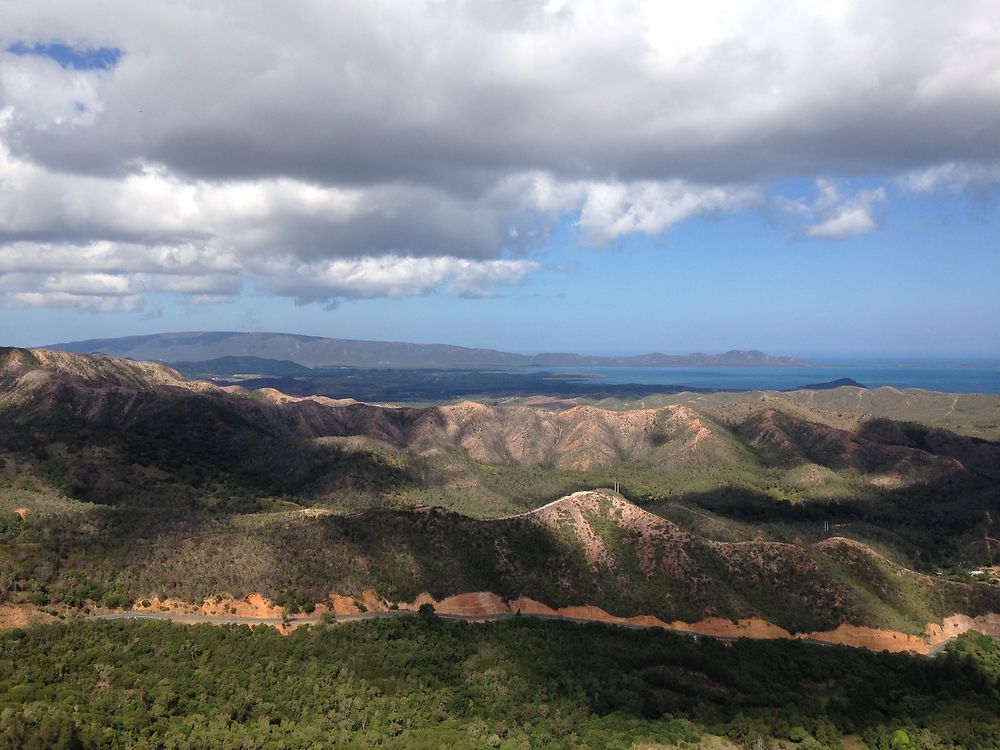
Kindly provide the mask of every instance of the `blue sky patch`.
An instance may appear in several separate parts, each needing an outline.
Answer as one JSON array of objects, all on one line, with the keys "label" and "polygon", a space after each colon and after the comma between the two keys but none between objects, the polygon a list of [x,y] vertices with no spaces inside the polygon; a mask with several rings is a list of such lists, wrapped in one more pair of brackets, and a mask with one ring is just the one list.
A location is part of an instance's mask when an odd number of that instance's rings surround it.
[{"label": "blue sky patch", "polygon": [[122,55],[122,49],[105,47],[81,49],[75,48],[59,42],[27,44],[23,42],[17,42],[7,47],[7,51],[14,54],[23,56],[30,55],[46,57],[54,60],[64,68],[73,68],[77,70],[110,70],[116,66]]}]

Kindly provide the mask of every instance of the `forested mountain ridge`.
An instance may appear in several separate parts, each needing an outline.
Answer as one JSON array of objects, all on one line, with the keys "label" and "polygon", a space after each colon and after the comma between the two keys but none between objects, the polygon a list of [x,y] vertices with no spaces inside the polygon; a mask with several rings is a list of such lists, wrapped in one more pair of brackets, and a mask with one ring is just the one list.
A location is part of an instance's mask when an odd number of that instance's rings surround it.
[{"label": "forested mountain ridge", "polygon": [[[382,406],[219,387],[188,379],[161,365],[88,355],[9,349],[0,353],[0,494],[8,514],[3,530],[11,545],[0,588],[7,600],[48,602],[127,601],[158,595],[198,600],[223,592],[237,596],[259,591],[272,598],[320,601],[331,589],[347,595],[371,588],[392,599],[492,590],[504,598],[529,595],[548,605],[590,604],[621,614],[681,619],[759,616],[791,630],[826,628],[845,622],[913,631],[949,614],[999,610],[995,588],[946,581],[906,571],[906,563],[937,564],[971,554],[990,556],[989,529],[981,524],[993,510],[1000,445],[918,425],[868,419],[847,430],[803,407],[773,399],[740,402],[739,408],[696,409],[679,403],[648,409],[608,409],[570,403],[559,408],[467,402],[420,408]],[[620,478],[626,495],[587,493],[553,504],[551,499],[586,487],[608,486]]]}]

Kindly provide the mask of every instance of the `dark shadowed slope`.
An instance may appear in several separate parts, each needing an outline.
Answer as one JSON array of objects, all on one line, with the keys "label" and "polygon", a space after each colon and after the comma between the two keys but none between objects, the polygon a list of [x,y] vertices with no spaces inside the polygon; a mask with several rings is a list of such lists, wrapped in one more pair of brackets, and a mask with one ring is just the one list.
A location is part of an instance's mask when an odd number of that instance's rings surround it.
[{"label": "dark shadowed slope", "polygon": [[[369,588],[396,599],[487,590],[509,598],[524,594],[551,605],[593,604],[621,614],[655,614],[666,619],[757,615],[791,629],[832,627],[841,622],[915,629],[946,614],[992,610],[998,590],[923,577],[873,552],[868,540],[915,557],[963,559],[992,552],[987,518],[1000,517],[995,494],[1000,445],[885,419],[844,430],[758,400],[730,413],[732,424],[684,405],[616,411],[576,405],[559,409],[465,403],[429,408],[395,408],[221,388],[187,379],[160,365],[37,350],[6,350],[0,354],[0,476],[3,482],[4,586],[9,594],[39,602],[164,594],[199,599],[219,592],[318,597],[330,589],[349,594]],[[654,514],[614,494],[589,492],[545,505],[570,490],[606,485],[617,476]],[[818,530],[842,517],[846,525],[831,538]],[[419,505],[462,507],[466,515]],[[468,516],[513,515],[491,520]]]}]

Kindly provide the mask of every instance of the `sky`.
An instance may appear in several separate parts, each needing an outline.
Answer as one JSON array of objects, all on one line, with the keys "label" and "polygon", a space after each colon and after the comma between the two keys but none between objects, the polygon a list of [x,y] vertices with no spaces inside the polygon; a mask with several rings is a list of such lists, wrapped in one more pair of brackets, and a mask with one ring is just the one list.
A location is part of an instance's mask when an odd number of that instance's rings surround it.
[{"label": "sky", "polygon": [[422,1],[89,3],[0,1],[0,345],[23,345],[180,330],[244,330],[480,346],[520,352],[571,351],[600,354],[719,352],[736,348],[819,359],[1000,362],[1000,6],[993,0],[941,3],[888,0],[649,2]]}]

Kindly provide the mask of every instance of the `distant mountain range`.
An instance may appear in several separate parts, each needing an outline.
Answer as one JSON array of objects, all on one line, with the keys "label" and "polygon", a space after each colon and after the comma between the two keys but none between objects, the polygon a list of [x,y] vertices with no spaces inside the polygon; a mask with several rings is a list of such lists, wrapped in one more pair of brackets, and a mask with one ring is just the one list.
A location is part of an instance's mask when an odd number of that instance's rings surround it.
[{"label": "distant mountain range", "polygon": [[102,353],[124,358],[188,364],[227,357],[284,360],[311,368],[332,366],[417,368],[428,367],[510,367],[543,366],[562,367],[585,366],[638,366],[659,367],[682,366],[721,367],[772,366],[805,366],[806,362],[791,357],[773,356],[754,350],[735,350],[717,355],[698,353],[686,355],[671,355],[659,353],[617,357],[588,356],[570,353],[550,353],[524,355],[487,349],[435,344],[420,344],[339,339],[279,333],[207,332],[183,332],[79,341],[49,345],[45,347],[75,353]]}]

